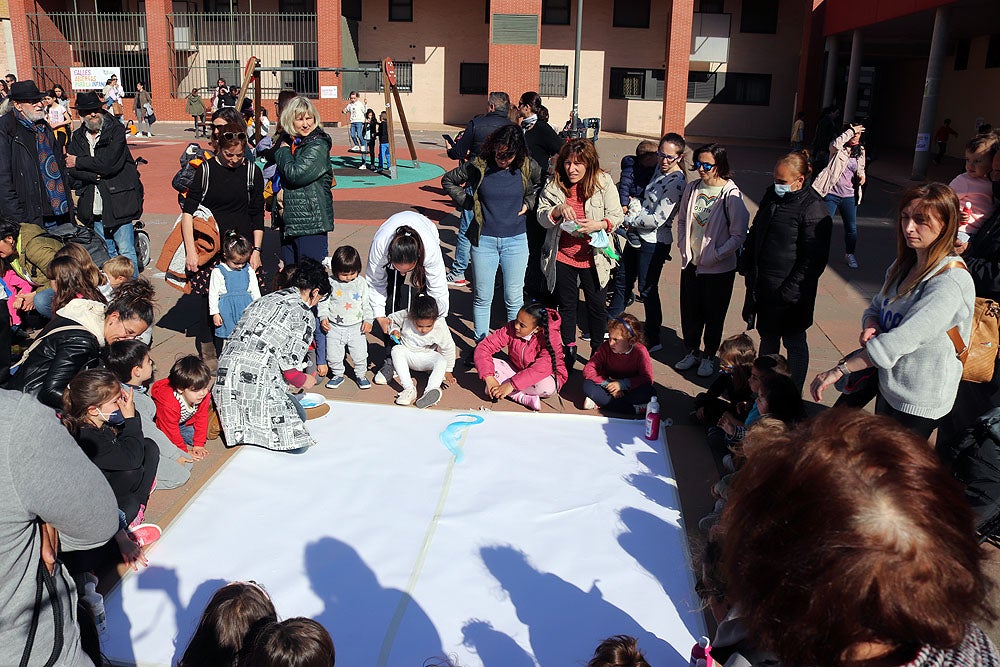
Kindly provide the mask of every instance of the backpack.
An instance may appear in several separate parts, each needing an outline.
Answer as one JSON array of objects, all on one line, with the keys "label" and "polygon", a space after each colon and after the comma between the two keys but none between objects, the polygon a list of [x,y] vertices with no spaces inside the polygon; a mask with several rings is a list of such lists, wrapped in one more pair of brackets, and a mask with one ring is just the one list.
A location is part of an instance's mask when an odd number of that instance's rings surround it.
[{"label": "backpack", "polygon": [[57,240],[64,244],[71,242],[76,243],[84,247],[90,255],[94,263],[99,267],[110,259],[105,240],[99,237],[92,228],[72,223],[62,223],[47,230],[43,235]]},{"label": "backpack", "polygon": [[994,408],[979,417],[973,424],[947,442],[938,442],[937,451],[942,460],[951,470],[954,477],[965,486],[965,496],[976,516],[976,527],[980,541],[988,541],[997,545],[997,534],[1000,527],[1000,408]]},{"label": "backpack", "polygon": [[181,194],[185,194],[193,183],[195,171],[200,164],[213,156],[210,152],[201,148],[200,144],[193,142],[188,144],[179,159],[180,163],[180,169],[173,178],[171,184],[174,189]]}]

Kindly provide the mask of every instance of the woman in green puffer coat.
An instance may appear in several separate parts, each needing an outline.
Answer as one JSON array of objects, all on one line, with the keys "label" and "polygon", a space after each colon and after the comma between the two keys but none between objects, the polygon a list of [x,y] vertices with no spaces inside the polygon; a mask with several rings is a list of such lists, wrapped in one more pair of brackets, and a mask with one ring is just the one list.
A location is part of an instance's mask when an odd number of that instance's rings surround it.
[{"label": "woman in green puffer coat", "polygon": [[309,257],[321,262],[328,254],[327,234],[334,229],[333,197],[331,192],[334,182],[330,154],[333,142],[322,128],[318,112],[308,99],[302,96],[291,99],[282,110],[280,122],[284,132],[278,139],[278,146],[274,154],[277,172],[280,178],[283,213],[281,256],[286,265],[297,263],[301,257]]}]

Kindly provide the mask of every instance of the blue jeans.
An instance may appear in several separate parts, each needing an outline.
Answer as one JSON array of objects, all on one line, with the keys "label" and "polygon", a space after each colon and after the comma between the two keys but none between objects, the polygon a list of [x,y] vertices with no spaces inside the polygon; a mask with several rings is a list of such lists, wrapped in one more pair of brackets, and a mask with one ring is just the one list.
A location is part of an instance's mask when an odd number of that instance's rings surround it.
[{"label": "blue jeans", "polygon": [[184,423],[179,425],[179,429],[183,442],[189,447],[193,447],[194,428],[193,424]]},{"label": "blue jeans", "polygon": [[379,170],[391,168],[390,153],[390,146],[387,142],[379,145],[379,159],[378,168]]},{"label": "blue jeans", "polygon": [[364,123],[362,122],[351,122],[350,125],[349,133],[352,146],[359,146],[364,148],[364,143],[362,138]]},{"label": "blue jeans", "polygon": [[104,239],[108,252],[111,257],[122,255],[129,258],[133,264],[133,278],[138,278],[138,261],[134,241],[134,228],[131,222],[116,227],[111,233],[111,237],[107,236],[101,220],[96,218],[94,225],[95,234]]},{"label": "blue jeans", "polygon": [[[462,277],[469,266],[471,243],[465,235],[472,222],[474,215],[474,210],[462,210],[460,213],[460,221],[456,243],[455,254],[450,271],[457,276]],[[470,197],[472,194],[472,189],[468,186],[465,191]]]},{"label": "blue jeans", "polygon": [[52,308],[52,303],[55,295],[53,289],[46,288],[35,292],[34,303],[34,307],[39,314],[47,319],[52,319],[53,315]]},{"label": "blue jeans", "polygon": [[473,313],[475,337],[478,341],[489,333],[490,316],[495,286],[496,274],[498,266],[502,268],[504,297],[508,322],[514,320],[523,304],[524,277],[527,268],[528,254],[527,234],[523,233],[512,237],[500,237],[480,236],[479,245],[471,249],[473,261],[474,285]]},{"label": "blue jeans", "polygon": [[845,253],[854,255],[857,241],[857,220],[856,222],[857,208],[854,195],[845,197],[841,197],[831,194],[829,194],[824,197],[831,218],[835,217],[838,210],[839,210],[844,223],[844,229]]},{"label": "blue jeans", "polygon": [[621,264],[616,274],[614,291],[608,311],[609,319],[619,316],[625,309],[626,296],[636,282],[645,308],[645,318],[644,329],[647,345],[652,346],[660,343],[660,329],[662,322],[662,308],[658,291],[658,285],[662,269],[670,251],[671,244],[642,242],[639,249],[628,245],[624,250]]}]

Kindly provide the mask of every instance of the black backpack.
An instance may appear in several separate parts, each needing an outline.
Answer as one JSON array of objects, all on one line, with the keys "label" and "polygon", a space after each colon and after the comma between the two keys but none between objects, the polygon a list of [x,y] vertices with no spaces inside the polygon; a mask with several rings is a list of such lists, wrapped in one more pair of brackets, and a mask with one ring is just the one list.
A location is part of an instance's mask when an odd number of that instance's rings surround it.
[{"label": "black backpack", "polygon": [[976,528],[981,542],[988,541],[1000,548],[1000,448],[1000,408],[993,408],[979,417],[973,424],[947,442],[937,444],[937,452],[959,482],[965,485],[965,496],[976,515]]},{"label": "black backpack", "polygon": [[[186,147],[179,158],[180,164],[180,168],[173,178],[171,185],[178,192],[182,194],[186,193],[192,184],[197,166],[207,159],[211,157],[211,153],[202,148],[197,142],[191,142]],[[192,165],[192,160],[197,160],[196,164]]]},{"label": "black backpack", "polygon": [[105,241],[92,228],[71,223],[62,223],[47,230],[43,235],[57,240],[64,244],[71,242],[79,244],[87,250],[95,264],[100,268],[110,258]]}]

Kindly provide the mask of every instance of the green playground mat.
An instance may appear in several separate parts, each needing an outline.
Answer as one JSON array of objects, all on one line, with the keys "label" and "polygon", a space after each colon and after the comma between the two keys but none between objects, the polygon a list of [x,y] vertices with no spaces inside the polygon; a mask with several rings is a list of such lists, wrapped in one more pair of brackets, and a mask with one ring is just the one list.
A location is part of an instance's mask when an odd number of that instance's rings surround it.
[{"label": "green playground mat", "polygon": [[397,179],[391,179],[387,176],[366,170],[361,168],[361,154],[354,154],[346,156],[335,156],[331,158],[337,180],[337,189],[377,187],[415,183],[432,180],[439,180],[444,171],[442,167],[432,163],[420,162],[418,168],[411,160],[400,160],[397,164]]}]

